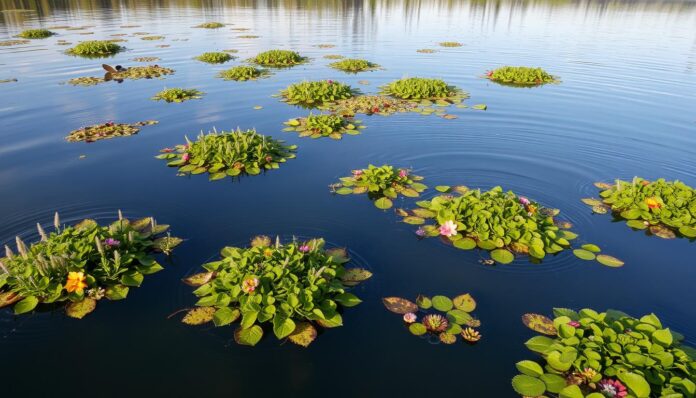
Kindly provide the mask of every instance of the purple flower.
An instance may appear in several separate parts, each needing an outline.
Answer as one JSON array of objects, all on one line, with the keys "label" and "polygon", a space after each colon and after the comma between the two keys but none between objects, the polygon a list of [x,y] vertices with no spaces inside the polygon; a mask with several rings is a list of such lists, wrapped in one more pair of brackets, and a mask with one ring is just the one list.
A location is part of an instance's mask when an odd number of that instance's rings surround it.
[{"label": "purple flower", "polygon": [[531,204],[531,202],[528,198],[524,197],[518,197],[519,201],[522,205],[526,206],[530,204]]},{"label": "purple flower", "polygon": [[420,237],[424,237],[426,233],[426,231],[421,227],[419,227],[415,232],[416,235]]},{"label": "purple flower", "polygon": [[309,252],[310,251],[310,247],[307,245],[303,245],[299,247],[299,251],[305,253]]},{"label": "purple flower", "polygon": [[110,247],[117,247],[120,245],[120,241],[116,240],[112,238],[108,238],[103,242],[105,246]]},{"label": "purple flower", "polygon": [[408,176],[409,175],[408,170],[404,169],[400,169],[399,172],[399,176],[400,178],[404,178]]},{"label": "purple flower", "polygon": [[581,324],[579,322],[575,321],[569,321],[567,324],[575,328],[577,328],[581,326]]}]

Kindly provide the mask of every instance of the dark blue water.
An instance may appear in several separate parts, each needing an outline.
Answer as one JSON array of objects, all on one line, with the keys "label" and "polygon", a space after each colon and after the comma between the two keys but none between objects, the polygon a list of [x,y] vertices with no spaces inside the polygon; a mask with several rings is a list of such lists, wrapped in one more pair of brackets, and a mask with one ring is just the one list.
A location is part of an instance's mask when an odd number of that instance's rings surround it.
[{"label": "dark blue water", "polygon": [[[0,41],[32,27],[92,25],[84,30],[57,30],[58,36],[0,50],[0,79],[17,78],[17,82],[0,84],[0,244],[12,241],[17,233],[32,240],[35,222],[50,223],[55,210],[67,221],[91,217],[108,222],[120,208],[129,217],[152,215],[186,240],[176,251],[167,270],[149,278],[124,301],[104,303],[83,321],[68,320],[60,312],[15,318],[5,309],[0,315],[0,368],[3,396],[280,396],[362,396],[452,394],[468,397],[514,397],[509,380],[516,372],[514,362],[534,356],[522,345],[533,334],[518,320],[524,312],[550,313],[552,307],[616,308],[635,315],[656,312],[668,326],[696,342],[694,244],[684,239],[666,241],[635,232],[605,216],[592,215],[579,198],[596,195],[592,182],[634,177],[679,179],[696,186],[696,2],[534,1],[373,1],[160,1],[154,2],[0,1],[0,9],[31,8],[35,12],[0,14]],[[255,234],[324,237],[334,245],[345,246],[376,276],[356,290],[365,303],[344,313],[345,326],[325,332],[307,350],[269,338],[253,349],[232,343],[232,328],[210,329],[190,328],[166,316],[195,302],[191,289],[179,281],[227,245],[244,244]],[[524,259],[507,266],[484,266],[479,253],[452,249],[435,240],[420,241],[392,212],[381,212],[363,196],[333,197],[326,187],[351,170],[372,163],[411,167],[431,186],[442,184],[487,188],[499,185],[561,210],[584,241],[595,243],[627,263],[615,270],[562,253],[535,266]],[[487,103],[488,111],[452,108],[456,121],[415,114],[361,118],[369,128],[341,141],[304,139],[282,131],[282,121],[307,114],[270,96],[289,84],[306,79],[331,78],[373,93],[382,84],[404,76],[439,77],[472,93],[468,105]],[[210,183],[205,176],[181,177],[154,156],[161,149],[212,129],[252,128],[299,146],[297,158],[264,176]],[[432,345],[408,334],[397,316],[386,311],[379,300],[383,296],[452,295],[469,292],[477,299],[484,339],[477,345]],[[101,75],[101,61],[66,56],[56,40],[106,39],[124,32],[127,50],[106,62],[134,66],[133,57],[154,56],[177,73],[162,80],[145,80],[80,87],[61,84],[72,77]],[[313,59],[309,64],[275,73],[271,78],[243,84],[216,79],[217,72],[271,47],[293,49]],[[540,66],[561,77],[563,83],[531,89],[504,88],[479,77],[487,70],[504,64]],[[161,121],[134,136],[89,144],[64,142],[64,136],[74,128],[107,121],[132,122],[149,119]],[[326,53],[360,57],[382,65],[384,70],[349,76],[327,67]],[[164,87],[196,88],[206,93],[203,99],[173,105],[148,99]],[[191,59],[203,52],[238,48],[237,60],[215,67]],[[234,24],[218,31],[190,28],[207,20]],[[142,41],[134,32],[164,35],[163,42]],[[460,48],[438,48],[441,41],[462,41]],[[419,48],[437,48],[437,54],[417,54]],[[237,38],[245,33],[262,36],[256,39]],[[319,49],[321,43],[336,44],[335,48]]]}]

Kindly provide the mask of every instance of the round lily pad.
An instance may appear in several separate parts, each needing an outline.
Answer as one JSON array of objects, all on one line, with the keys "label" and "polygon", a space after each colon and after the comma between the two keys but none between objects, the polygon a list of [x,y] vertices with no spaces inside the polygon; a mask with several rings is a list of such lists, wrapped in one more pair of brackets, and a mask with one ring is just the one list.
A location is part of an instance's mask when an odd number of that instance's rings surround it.
[{"label": "round lily pad", "polygon": [[514,259],[514,254],[513,254],[509,251],[505,249],[498,249],[491,251],[490,255],[492,259],[499,263],[504,264],[508,264],[515,260]]},{"label": "round lily pad", "polygon": [[474,311],[477,305],[476,301],[474,299],[471,295],[467,293],[467,294],[458,295],[453,299],[453,303],[456,308],[462,310],[466,312],[470,312]]},{"label": "round lily pad", "polygon": [[594,244],[585,244],[581,246],[582,249],[595,253],[597,253],[601,251],[600,247]]},{"label": "round lily pad", "polygon": [[432,302],[430,298],[426,296],[420,295],[416,298],[416,303],[420,308],[424,309],[428,309],[432,307]]},{"label": "round lily pad", "polygon": [[427,331],[426,327],[423,324],[419,323],[413,323],[409,325],[409,331],[413,334],[417,336],[419,336],[424,335]]},{"label": "round lily pad", "polygon": [[626,222],[627,226],[631,227],[632,228],[642,230],[647,228],[646,224],[643,220],[639,220],[635,219],[633,220],[629,220]]},{"label": "round lily pad", "polygon": [[542,395],[546,391],[546,387],[543,381],[535,377],[530,376],[522,374],[515,376],[512,380],[512,385],[514,390],[519,394],[526,397],[537,397]]},{"label": "round lily pad", "polygon": [[453,246],[459,249],[466,250],[470,250],[474,249],[477,245],[475,240],[471,238],[467,237],[460,239],[453,242]]},{"label": "round lily pad", "polygon": [[307,322],[299,322],[294,331],[288,336],[288,340],[295,344],[305,347],[309,346],[317,337],[317,331],[311,323]]},{"label": "round lily pad", "polygon": [[575,249],[574,251],[573,249],[573,254],[577,257],[583,260],[590,261],[594,260],[596,256],[595,255],[594,253],[588,250],[584,249]]},{"label": "round lily pad", "polygon": [[70,317],[78,319],[81,319],[85,316],[93,311],[96,307],[97,301],[91,298],[84,298],[83,300],[75,302],[70,303],[66,308],[66,314]]},{"label": "round lily pad", "polygon": [[599,254],[601,255],[597,255],[596,260],[600,263],[606,266],[613,267],[620,267],[624,265],[623,261],[612,256],[607,255],[603,254]]},{"label": "round lily pad", "polygon": [[453,303],[451,299],[445,296],[439,295],[432,297],[432,304],[433,306],[436,310],[445,312],[449,311],[454,307]]},{"label": "round lily pad", "polygon": [[385,197],[383,197],[374,201],[374,204],[377,208],[382,209],[388,209],[392,207],[393,206],[393,202],[389,199]]}]

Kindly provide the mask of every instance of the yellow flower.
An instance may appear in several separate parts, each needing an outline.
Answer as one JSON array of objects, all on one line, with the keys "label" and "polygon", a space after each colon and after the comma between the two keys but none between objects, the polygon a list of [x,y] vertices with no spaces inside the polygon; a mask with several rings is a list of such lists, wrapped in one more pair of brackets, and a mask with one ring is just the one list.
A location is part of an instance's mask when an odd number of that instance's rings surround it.
[{"label": "yellow flower", "polygon": [[263,253],[265,257],[270,257],[272,256],[274,251],[270,248],[266,248]]},{"label": "yellow flower", "polygon": [[78,293],[82,293],[87,286],[83,272],[69,272],[65,288],[69,293],[77,292]]},{"label": "yellow flower", "polygon": [[650,198],[646,198],[645,201],[646,204],[650,209],[659,208],[661,207],[661,203],[659,202],[657,198],[653,197],[648,197]]}]

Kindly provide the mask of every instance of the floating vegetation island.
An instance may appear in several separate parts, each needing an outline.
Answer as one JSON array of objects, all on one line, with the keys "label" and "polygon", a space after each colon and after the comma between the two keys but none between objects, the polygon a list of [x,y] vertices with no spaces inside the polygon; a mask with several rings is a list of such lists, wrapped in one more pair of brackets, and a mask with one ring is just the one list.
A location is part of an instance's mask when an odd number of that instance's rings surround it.
[{"label": "floating vegetation island", "polygon": [[[432,336],[442,343],[447,344],[455,344],[459,335],[467,343],[477,343],[481,338],[481,334],[475,328],[480,327],[481,322],[470,314],[476,307],[476,302],[470,294],[463,294],[452,298],[442,295],[430,297],[419,295],[414,302],[400,297],[387,297],[382,299],[384,305],[389,311],[403,315],[402,319],[407,326],[410,333],[417,336]],[[419,312],[421,316],[419,321]]]},{"label": "floating vegetation island", "polygon": [[221,260],[203,264],[206,272],[188,277],[183,282],[198,288],[193,293],[200,298],[196,304],[198,308],[191,309],[183,319],[184,323],[198,325],[213,322],[215,326],[226,326],[241,318],[240,323],[233,335],[238,344],[254,346],[262,339],[265,324],[279,340],[287,338],[290,342],[306,347],[314,341],[318,334],[317,327],[328,329],[344,325],[340,309],[357,305],[362,301],[347,289],[370,278],[372,274],[367,270],[359,268],[346,268],[345,264],[350,262],[347,252],[342,248],[326,249],[324,239],[312,239],[304,242],[296,241],[284,244],[277,238],[274,244],[269,237],[260,236],[253,239],[250,248],[226,247],[221,251]]},{"label": "floating vegetation island", "polygon": [[297,147],[293,145],[287,146],[281,141],[259,134],[254,130],[238,131],[203,134],[202,132],[193,143],[186,137],[186,144],[178,145],[174,148],[165,148],[157,158],[167,160],[170,167],[178,167],[179,175],[209,173],[210,180],[222,179],[228,176],[233,177],[242,174],[255,175],[260,174],[262,170],[279,169],[279,164],[295,157],[294,153]]},{"label": "floating vegetation island", "polygon": [[240,65],[220,72],[218,76],[225,80],[244,81],[255,80],[268,77],[272,74],[267,69],[263,69],[245,65]]},{"label": "floating vegetation island", "polygon": [[44,29],[28,29],[30,30],[25,30],[18,34],[17,37],[28,39],[42,39],[50,37],[56,34],[50,30]]},{"label": "floating vegetation island", "polygon": [[336,69],[346,72],[351,73],[357,73],[359,72],[376,70],[380,68],[380,66],[376,64],[363,59],[341,59],[343,60],[329,64],[330,67]]},{"label": "floating vegetation island", "polygon": [[41,240],[28,246],[20,238],[16,238],[16,254],[9,246],[5,246],[6,256],[0,260],[0,308],[14,304],[14,314],[29,313],[40,305],[53,306],[64,304],[69,317],[81,318],[94,310],[99,299],[121,300],[126,297],[130,287],[139,287],[146,276],[164,269],[153,257],[156,252],[170,253],[174,247],[181,243],[181,239],[169,236],[162,236],[168,229],[168,225],[158,225],[152,217],[131,221],[122,217],[119,211],[119,219],[108,226],[102,226],[88,218],[73,226],[62,225],[57,212],[54,221],[55,231],[47,234],[39,223],[37,227]]},{"label": "floating vegetation island", "polygon": [[327,137],[337,140],[341,140],[344,134],[355,135],[361,134],[359,130],[366,127],[360,125],[360,121],[333,114],[319,114],[317,115],[311,114],[304,118],[299,118],[291,119],[284,123],[287,127],[283,131],[293,131],[298,132],[300,137],[320,138]]},{"label": "floating vegetation island", "polygon": [[82,77],[70,79],[67,83],[72,85],[89,86],[111,81],[115,81],[120,82],[126,79],[134,80],[143,79],[162,78],[163,76],[173,74],[174,70],[157,65],[139,66],[127,68],[124,68],[117,70],[107,65],[103,65],[105,69],[112,70],[112,72],[107,71],[104,77]]},{"label": "floating vegetation island", "polygon": [[636,176],[632,181],[616,180],[615,184],[599,183],[594,184],[601,189],[600,195],[601,199],[586,198],[582,201],[591,206],[594,212],[603,214],[611,211],[617,218],[626,220],[626,224],[633,229],[647,230],[654,235],[667,239],[674,238],[678,235],[689,238],[696,238],[696,190],[680,181],[667,181],[663,179],[659,179],[652,182]]},{"label": "floating vegetation island", "polygon": [[463,46],[463,44],[459,42],[449,41],[444,41],[446,42],[441,42],[438,44],[442,47],[459,47]]},{"label": "floating vegetation island", "polygon": [[423,180],[423,177],[411,174],[408,169],[397,169],[390,165],[376,166],[370,165],[365,169],[353,170],[352,176],[340,178],[340,183],[332,184],[330,187],[333,192],[340,195],[359,194],[367,194],[377,208],[383,209],[387,209],[393,206],[392,200],[397,198],[400,195],[407,197],[419,197],[420,193],[427,189],[427,186],[419,182]]},{"label": "floating vegetation island", "polygon": [[150,41],[157,41],[162,40],[166,37],[163,36],[155,35],[152,35],[148,36],[143,36],[142,35],[141,40]]},{"label": "floating vegetation island", "polygon": [[306,81],[293,84],[280,92],[281,97],[283,97],[283,101],[289,104],[312,108],[326,108],[336,101],[353,97],[358,92],[350,86],[333,80],[322,80],[320,81]]},{"label": "floating vegetation island", "polygon": [[680,345],[684,337],[665,327],[657,316],[650,314],[637,319],[619,311],[611,310],[599,313],[591,309],[584,309],[578,312],[558,307],[554,312],[555,319],[551,320],[541,315],[531,314],[524,315],[527,319],[534,318],[535,322],[529,326],[538,332],[553,336],[534,336],[525,343],[528,349],[542,356],[542,366],[535,360],[522,360],[515,365],[520,373],[512,379],[512,387],[520,396],[535,397],[547,395],[574,398],[598,398],[615,397],[619,398],[692,397],[696,391],[696,352],[694,348]]},{"label": "floating vegetation island", "polygon": [[193,27],[195,28],[214,29],[216,29],[221,28],[225,26],[225,24],[218,22],[207,22]]},{"label": "floating vegetation island", "polygon": [[138,62],[153,62],[161,60],[159,57],[151,56],[149,57],[137,57],[132,59],[133,61]]},{"label": "floating vegetation island", "polygon": [[118,137],[129,136],[137,134],[142,126],[153,125],[159,123],[154,120],[146,120],[148,121],[137,122],[132,124],[116,123],[110,122],[84,127],[71,131],[66,140],[70,142],[78,142],[83,141],[89,143],[100,140],[109,139]]},{"label": "floating vegetation island", "polygon": [[438,51],[434,49],[430,49],[424,48],[426,49],[419,49],[415,51],[419,53],[431,54],[436,52]]},{"label": "floating vegetation island", "polygon": [[327,54],[329,55],[324,55],[323,58],[328,59],[344,59],[345,57],[341,55],[337,54]]},{"label": "floating vegetation island", "polygon": [[493,81],[504,84],[529,86],[532,85],[539,85],[549,83],[556,83],[560,80],[545,71],[541,68],[537,68],[518,66],[505,66],[488,72],[487,71],[486,78]]},{"label": "floating vegetation island", "polygon": [[257,54],[257,55],[249,60],[249,62],[262,66],[279,68],[286,67],[290,67],[302,64],[308,61],[308,58],[302,56],[296,52],[288,50],[277,50],[271,50]]},{"label": "floating vegetation island", "polygon": [[405,78],[391,82],[386,85],[382,86],[382,93],[397,98],[414,101],[427,100],[436,100],[438,105],[449,105],[453,103],[459,103],[463,99],[468,98],[468,94],[455,86],[451,86],[442,80],[426,78],[413,77],[411,78]]},{"label": "floating vegetation island", "polygon": [[194,58],[202,62],[213,64],[220,64],[226,62],[234,58],[229,53],[223,52],[206,52]]},{"label": "floating vegetation island", "polygon": [[165,89],[156,94],[152,99],[155,100],[162,100],[170,103],[172,102],[176,102],[178,103],[194,99],[200,99],[204,93],[198,90],[194,89],[174,88]]},{"label": "floating vegetation island", "polygon": [[414,112],[418,111],[418,105],[411,101],[393,98],[388,96],[368,95],[359,95],[347,99],[335,101],[330,108],[335,113],[345,116],[353,116],[357,114],[362,114],[371,115],[375,114],[385,116],[391,115],[395,113]]},{"label": "floating vegetation island", "polygon": [[108,40],[92,40],[79,43],[74,47],[67,50],[66,53],[72,55],[90,58],[97,58],[110,56],[122,51],[126,49],[125,48]]}]

